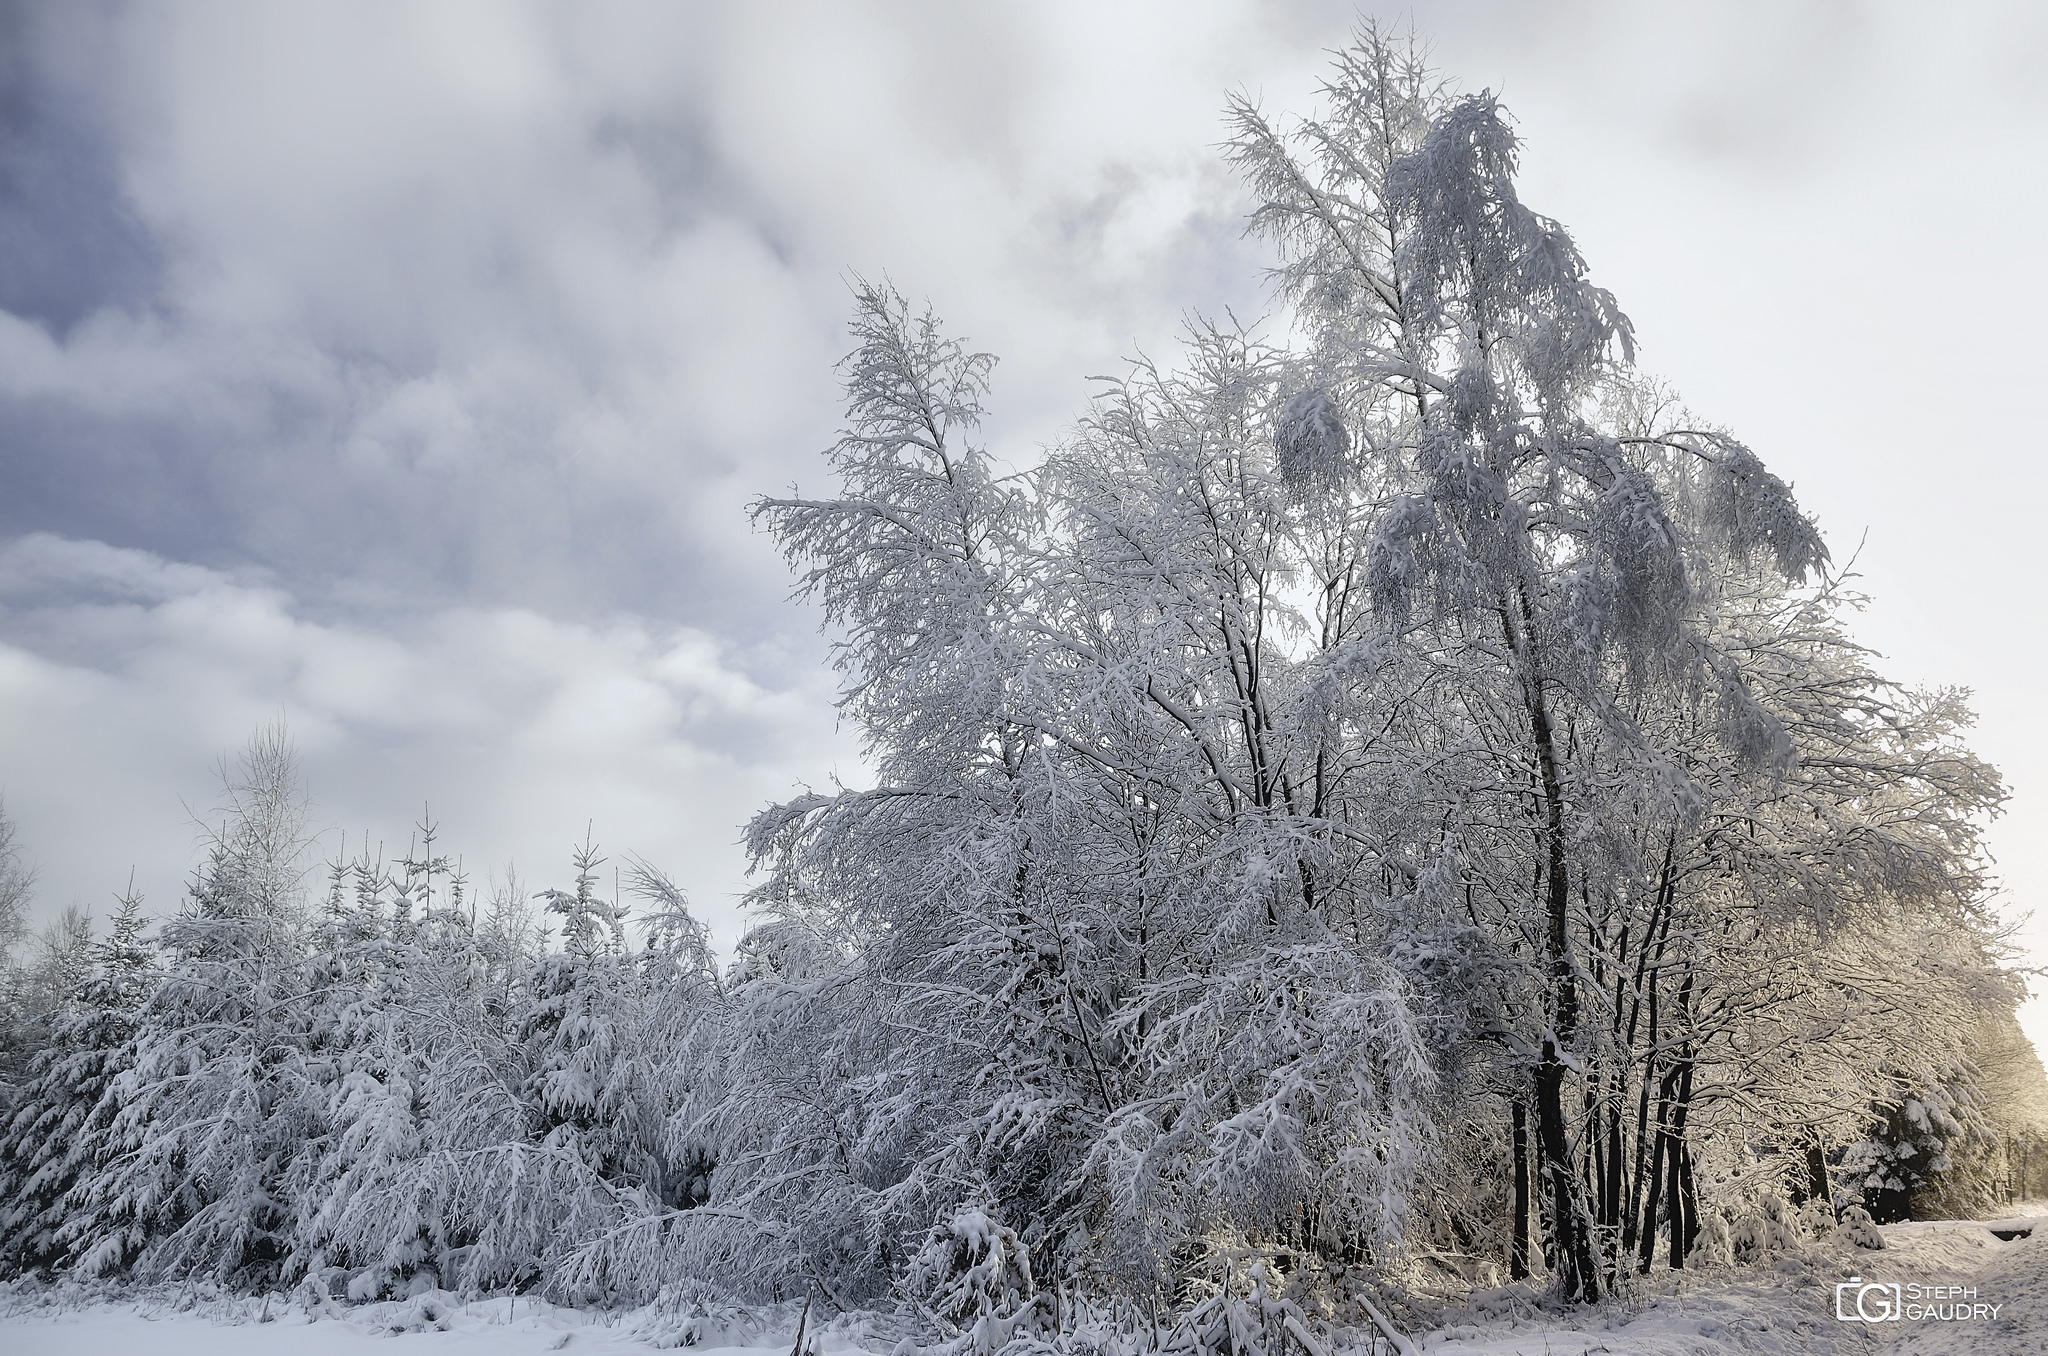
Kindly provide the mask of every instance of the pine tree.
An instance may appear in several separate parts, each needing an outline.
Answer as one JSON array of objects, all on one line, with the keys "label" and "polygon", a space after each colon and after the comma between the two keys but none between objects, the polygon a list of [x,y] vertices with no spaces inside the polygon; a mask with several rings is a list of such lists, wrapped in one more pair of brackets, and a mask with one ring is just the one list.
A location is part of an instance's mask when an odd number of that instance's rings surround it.
[{"label": "pine tree", "polygon": [[246,1284],[277,1278],[291,1244],[294,1223],[285,1184],[295,1155],[319,1136],[319,1111],[307,1072],[301,1011],[303,995],[301,856],[305,801],[283,728],[272,726],[253,737],[234,775],[224,774],[227,808],[181,912],[160,929],[164,972],[137,1020],[134,1064],[115,1079],[117,1157],[87,1187],[84,1204],[95,1224],[78,1242],[80,1267],[92,1274],[129,1267],[146,1276],[202,1274]]},{"label": "pine tree", "polygon": [[134,1063],[136,1020],[156,984],[153,947],[142,938],[141,898],[132,884],[119,900],[107,941],[90,945],[92,972],[61,1007],[0,1146],[0,1263],[9,1271],[56,1272],[75,1260],[75,1240],[95,1233],[95,1222],[81,1206],[93,1180],[112,1160],[118,1142],[113,1133],[119,1103],[113,1092],[116,1079]]},{"label": "pine tree", "polygon": [[8,1106],[20,1081],[24,1078],[38,1040],[34,1027],[37,1019],[29,964],[22,952],[30,934],[27,907],[34,890],[34,872],[26,860],[14,821],[6,813],[4,797],[0,797],[0,1109]]}]

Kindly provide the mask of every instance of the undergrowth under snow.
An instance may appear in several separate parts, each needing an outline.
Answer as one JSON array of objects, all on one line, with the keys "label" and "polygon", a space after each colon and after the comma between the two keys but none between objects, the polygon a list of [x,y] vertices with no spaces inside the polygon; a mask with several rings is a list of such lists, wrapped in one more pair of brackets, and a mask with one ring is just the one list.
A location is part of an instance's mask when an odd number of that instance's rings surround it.
[{"label": "undergrowth under snow", "polygon": [[[1785,1356],[1909,1355],[2048,1356],[2048,1217],[2008,1222],[2042,1234],[2003,1242],[1984,1221],[1887,1225],[1885,1251],[1872,1253],[1835,1241],[1788,1250],[1763,1264],[1649,1277],[1595,1308],[1561,1308],[1524,1285],[1455,1296],[1414,1293],[1402,1311],[1418,1329],[1403,1341],[1419,1356],[1712,1356],[1738,1352]],[[153,1290],[15,1283],[0,1289],[0,1347],[13,1356],[60,1356],[135,1351],[160,1356],[223,1356],[288,1351],[293,1356],[359,1356],[395,1339],[417,1354],[640,1351],[686,1347],[698,1356],[790,1356],[802,1313],[795,1303],[749,1309],[709,1305],[685,1297],[621,1312],[566,1308],[525,1296],[470,1299],[432,1290],[405,1300],[349,1305],[284,1296],[234,1296],[205,1289]],[[1999,1305],[1998,1318],[1902,1321],[1873,1326],[1836,1319],[1834,1286],[1850,1276],[1927,1286],[1973,1286],[1979,1302]],[[860,1312],[826,1317],[811,1313],[802,1343],[804,1356],[923,1356],[914,1319]],[[1397,1351],[1371,1329],[1338,1328],[1330,1332],[1332,1354]],[[1076,1334],[1075,1351],[1091,1346],[1085,1334]]]}]

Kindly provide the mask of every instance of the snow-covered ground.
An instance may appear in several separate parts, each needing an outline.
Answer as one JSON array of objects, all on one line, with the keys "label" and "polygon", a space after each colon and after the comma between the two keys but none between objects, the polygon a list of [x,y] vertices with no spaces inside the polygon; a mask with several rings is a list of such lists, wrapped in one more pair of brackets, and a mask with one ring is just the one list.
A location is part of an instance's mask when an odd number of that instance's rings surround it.
[{"label": "snow-covered ground", "polygon": [[[33,1297],[17,1293],[0,1310],[0,1352],[7,1356],[273,1356],[356,1356],[385,1350],[436,1356],[564,1352],[646,1352],[689,1346],[695,1356],[789,1356],[797,1313],[765,1314],[766,1324],[738,1324],[739,1333],[652,1310],[615,1314],[553,1306],[527,1297],[466,1301],[444,1292],[430,1292],[412,1299],[309,1311],[290,1299],[210,1298],[173,1294],[121,1301],[64,1302],[46,1292]],[[860,1340],[874,1335],[843,1319],[806,1340],[807,1351],[836,1356],[878,1346],[886,1353],[894,1344]],[[379,1344],[400,1339],[398,1349]]]},{"label": "snow-covered ground", "polygon": [[[1661,1271],[1639,1290],[1589,1312],[1551,1314],[1517,1301],[1512,1291],[1487,1292],[1412,1344],[1427,1356],[1718,1356],[1722,1353],[1767,1353],[1771,1356],[1873,1356],[1878,1352],[1915,1356],[2048,1356],[2048,1217],[1981,1222],[1912,1223],[1883,1227],[1887,1248],[1881,1252],[1859,1250],[1834,1240],[1755,1265],[1677,1276]],[[1855,1275],[1867,1282],[1898,1283],[1910,1317],[1874,1324],[1837,1319],[1835,1287]],[[1961,1303],[1999,1306],[1997,1317],[1973,1314],[1965,1319],[1918,1316],[1928,1303],[1953,1315],[1956,1298],[1933,1289],[1974,1288],[1977,1294]],[[2033,1235],[2002,1242],[1993,1229],[2032,1229]],[[1880,1295],[1867,1302],[1878,1313]]]},{"label": "snow-covered ground", "polygon": [[[1887,1250],[1871,1253],[1828,1242],[1758,1265],[1675,1277],[1662,1273],[1641,1288],[1589,1312],[1548,1312],[1515,1287],[1485,1292],[1443,1313],[1440,1325],[1409,1340],[1421,1356],[1713,1356],[1735,1352],[1802,1356],[2048,1356],[2048,1216],[2007,1221],[1887,1225]],[[601,1314],[503,1298],[467,1302],[435,1291],[408,1301],[309,1311],[290,1301],[180,1295],[60,1302],[54,1293],[16,1289],[0,1296],[0,1351],[9,1356],[97,1356],[131,1352],[162,1356],[364,1356],[393,1339],[415,1353],[640,1352],[690,1343],[693,1356],[787,1356],[794,1344],[795,1310],[787,1309],[727,1328],[649,1310]],[[1956,1305],[1952,1294],[1913,1297],[1911,1286],[1976,1289],[1962,1304],[1998,1305],[1998,1317],[1917,1318],[1874,1324],[1837,1319],[1835,1286],[1851,1277],[1900,1285],[1907,1304]],[[897,1335],[842,1317],[816,1331],[806,1348],[830,1355],[899,1350]],[[1993,1228],[2033,1228],[2035,1235],[2002,1242]],[[1361,1330],[1359,1348],[1373,1346]]]}]

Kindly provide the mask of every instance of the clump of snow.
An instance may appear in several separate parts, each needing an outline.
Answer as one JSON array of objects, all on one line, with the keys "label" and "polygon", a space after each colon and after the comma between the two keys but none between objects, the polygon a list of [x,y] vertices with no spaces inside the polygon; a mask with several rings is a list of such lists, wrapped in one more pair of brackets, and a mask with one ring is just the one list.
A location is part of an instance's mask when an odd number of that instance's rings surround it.
[{"label": "clump of snow", "polygon": [[1495,1319],[1532,1316],[1537,1310],[1537,1295],[1535,1290],[1525,1282],[1482,1291],[1475,1291],[1468,1299],[1469,1306],[1484,1317]]},{"label": "clump of snow", "polygon": [[1804,1237],[1818,1240],[1827,1238],[1839,1225],[1832,1206],[1827,1200],[1817,1197],[1808,1200],[1796,1213],[1794,1218],[1795,1226]]},{"label": "clump of snow", "polygon": [[1855,1247],[1876,1251],[1885,1249],[1886,1243],[1883,1235],[1870,1216],[1861,1206],[1851,1205],[1843,1211],[1839,1226],[1839,1235]]},{"label": "clump of snow", "polygon": [[[1734,1261],[1743,1264],[1757,1264],[1766,1256],[1797,1249],[1801,1243],[1800,1232],[1787,1204],[1780,1196],[1768,1195],[1758,1201],[1754,1210],[1722,1233]],[[1704,1252],[1708,1223],[1718,1220],[1716,1213],[1709,1210],[1703,1220],[1700,1235]]]},{"label": "clump of snow", "polygon": [[1713,1266],[1728,1266],[1736,1259],[1735,1238],[1720,1210],[1710,1208],[1703,1212],[1689,1263],[1697,1269]]},{"label": "clump of snow", "polygon": [[635,1314],[629,1331],[657,1349],[688,1348],[702,1350],[752,1346],[762,1342],[771,1325],[772,1312],[732,1303],[710,1287],[689,1283],[665,1287],[657,1298]]}]

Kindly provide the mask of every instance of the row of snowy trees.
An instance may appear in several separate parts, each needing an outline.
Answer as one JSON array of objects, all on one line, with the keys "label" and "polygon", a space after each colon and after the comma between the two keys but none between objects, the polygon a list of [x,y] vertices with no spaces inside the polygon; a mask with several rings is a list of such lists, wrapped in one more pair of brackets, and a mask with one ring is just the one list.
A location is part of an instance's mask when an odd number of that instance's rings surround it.
[{"label": "row of snowy trees", "polygon": [[197,1275],[258,1287],[309,1278],[326,1291],[364,1297],[434,1280],[468,1288],[528,1285],[552,1273],[569,1247],[654,1210],[702,1203],[711,1161],[675,1118],[691,1097],[695,1031],[705,995],[719,988],[703,933],[666,877],[638,862],[622,878],[646,906],[640,945],[629,944],[621,902],[604,894],[593,849],[577,853],[574,889],[541,893],[557,944],[513,881],[480,912],[435,846],[431,824],[408,857],[388,868],[367,855],[330,864],[325,901],[308,901],[303,794],[281,729],[252,741],[183,907],[150,938],[136,896],[123,897],[107,938],[84,946],[85,975],[41,1016],[42,1031],[0,1135],[0,1261],[8,1269],[156,1278]]},{"label": "row of snowy trees", "polygon": [[366,857],[334,865],[324,904],[304,897],[301,808],[281,741],[258,740],[185,907],[150,940],[132,900],[53,1011],[0,1138],[0,1259],[8,1267],[322,1285],[364,1296],[422,1282],[640,1297],[687,1278],[748,1295],[815,1289],[841,1305],[898,1292],[957,1326],[1043,1322],[1048,1292],[1137,1295],[1197,1306],[1251,1274],[1388,1276],[1421,1258],[1549,1276],[1579,1300],[1727,1232],[1720,1221],[1763,1200],[1971,1207],[2045,1123],[1976,834],[2004,793],[1964,744],[1961,697],[1888,684],[1845,629],[1856,601],[1787,489],[1750,451],[1633,373],[1630,327],[1558,226],[1517,199],[1514,138],[1492,98],[1449,95],[1406,49],[1370,33],[1338,60],[1324,118],[1281,127],[1237,102],[1231,151],[1279,253],[1280,334],[1197,323],[1177,368],[1139,362],[1036,467],[1007,471],[974,440],[993,365],[882,285],[859,287],[835,496],[756,504],[828,620],[875,784],[797,797],[751,822],[757,924],[721,970],[673,884],[636,863],[608,896],[589,848],[570,890],[545,892],[550,941],[511,887],[479,910],[430,840],[388,871]]},{"label": "row of snowy trees", "polygon": [[[1273,1251],[1339,1269],[1426,1253],[1512,1260],[1527,1247],[1526,1197],[1510,1207],[1501,1174],[1527,1175],[1520,1134],[1504,1158],[1499,1120],[1524,1121],[1513,1069],[1475,1079],[1441,1000],[1418,1022],[1416,975],[1442,982],[1479,947],[1462,927],[1415,945],[1380,928],[1383,974],[1371,975],[1362,912],[1346,908],[1338,938],[1288,943],[1244,975],[1199,954],[1199,940],[1134,890],[1138,922],[1119,982],[1085,928],[1017,956],[1048,921],[1013,882],[986,937],[957,910],[923,946],[996,953],[994,993],[951,959],[947,992],[885,976],[883,947],[857,943],[836,911],[786,894],[722,975],[674,885],[641,862],[618,874],[641,917],[605,894],[595,851],[578,851],[573,889],[539,892],[558,936],[533,916],[515,879],[479,909],[423,824],[422,842],[388,870],[366,854],[329,864],[325,900],[307,899],[302,794],[280,731],[253,741],[183,908],[152,937],[132,892],[100,941],[74,917],[49,930],[10,991],[17,1063],[0,1129],[0,1263],[7,1271],[214,1279],[251,1288],[298,1282],[360,1298],[438,1283],[467,1290],[544,1284],[573,1298],[647,1297],[682,1279],[756,1296],[816,1286],[842,1303],[908,1290],[944,1322],[1033,1317],[1038,1284],[1199,1296],[1218,1259]],[[1835,1050],[1836,1030],[1771,1031],[1780,1054],[1810,1062],[1874,1059],[1849,1098],[1817,1115],[1780,1077],[1736,1090],[1744,1064],[1667,1018],[1664,1031],[1700,1041],[1693,1091],[1660,1090],[1657,1131],[1678,1166],[1663,1234],[1692,1227],[1704,1193],[1709,1257],[1729,1254],[1714,1208],[1755,1196],[1930,1190],[1932,1209],[1970,1211],[2040,1167],[2040,1066],[1994,1002],[1923,989],[1869,1003],[1862,1046]],[[1111,1040],[1100,1010],[1046,1002],[1049,977],[1070,995],[1178,975],[1173,985],[1236,1015],[1201,1039],[1214,1085],[1246,1091],[1180,1165],[1135,1166],[1130,1116],[1100,1119],[1073,1172],[1102,1176],[1090,1220],[1117,1229],[1059,1251],[1041,1091],[1053,1078],[1122,1092],[1149,1117],[1192,1104],[1196,1073],[1144,1057],[1160,1031],[1142,1006]],[[1949,1019],[1976,1017],[1972,1055],[1929,1064],[1921,1008],[1932,996]],[[1594,1198],[1615,1155],[1589,1078],[1576,1161]],[[1371,1094],[1386,1042],[1406,1039],[1411,1088],[1330,1126],[1331,1109]],[[1303,1179],[1282,1153],[1372,1175],[1381,1195]],[[1087,1067],[1019,1056],[1057,1041],[1064,1012]],[[1337,968],[1403,988],[1331,998]],[[1056,970],[1061,947],[1093,946],[1094,977]],[[1738,1047],[1754,1023],[1726,1022]],[[1174,1139],[1152,1124],[1144,1148]],[[969,1052],[940,1060],[932,1041]]]}]

